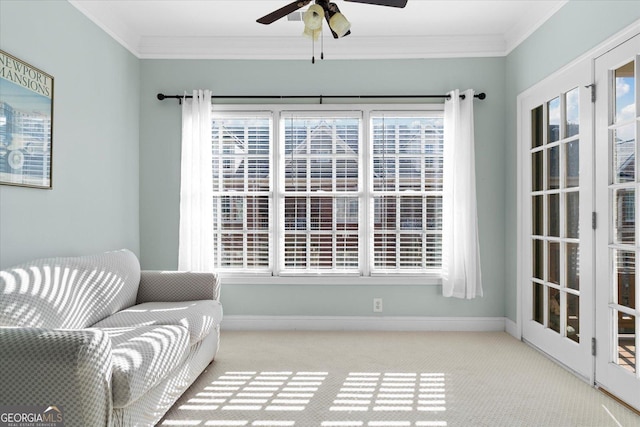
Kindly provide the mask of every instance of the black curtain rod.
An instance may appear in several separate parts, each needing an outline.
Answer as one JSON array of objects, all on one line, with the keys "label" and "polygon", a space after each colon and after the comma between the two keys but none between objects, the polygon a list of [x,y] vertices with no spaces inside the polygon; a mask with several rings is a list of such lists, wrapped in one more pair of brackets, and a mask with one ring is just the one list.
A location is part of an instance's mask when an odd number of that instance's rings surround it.
[{"label": "black curtain rod", "polygon": [[[321,105],[324,98],[325,99],[345,98],[368,99],[379,99],[402,98],[450,98],[450,95],[292,95],[288,96],[278,95],[239,95],[232,96],[216,95],[211,98],[226,99],[300,99],[319,98]],[[185,98],[192,98],[192,95],[166,95],[158,92],[157,97],[158,100],[171,99],[176,99],[181,100]],[[483,101],[487,95],[483,92],[473,96]],[[459,98],[464,99],[466,95],[462,94]]]}]

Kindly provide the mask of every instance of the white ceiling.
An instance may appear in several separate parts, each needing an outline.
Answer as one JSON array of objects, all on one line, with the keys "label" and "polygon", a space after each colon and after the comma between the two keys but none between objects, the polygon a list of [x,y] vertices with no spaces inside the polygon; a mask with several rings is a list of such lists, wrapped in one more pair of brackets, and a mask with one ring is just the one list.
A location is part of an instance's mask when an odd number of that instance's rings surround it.
[{"label": "white ceiling", "polygon": [[[311,55],[312,41],[301,35],[305,24],[283,18],[270,25],[256,24],[256,19],[287,4],[293,0],[69,0],[69,2],[139,58],[278,59],[306,59]],[[562,7],[569,0],[408,0],[407,6],[402,9],[334,0],[352,25],[351,35],[335,41],[325,27],[324,50],[326,59],[392,58],[423,58],[505,56]],[[316,43],[316,57],[321,47]]]}]

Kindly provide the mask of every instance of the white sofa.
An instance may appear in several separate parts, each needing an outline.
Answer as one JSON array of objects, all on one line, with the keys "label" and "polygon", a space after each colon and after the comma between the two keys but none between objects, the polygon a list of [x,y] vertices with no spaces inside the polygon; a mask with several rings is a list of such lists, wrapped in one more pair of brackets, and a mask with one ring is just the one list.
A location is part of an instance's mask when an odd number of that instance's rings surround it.
[{"label": "white sofa", "polygon": [[0,402],[4,405],[34,405],[55,406],[61,409],[65,426],[151,426],[157,422],[214,358],[218,349],[220,324],[222,316],[217,275],[205,273],[140,271],[139,259],[127,249],[90,256],[42,259],[0,271]]}]

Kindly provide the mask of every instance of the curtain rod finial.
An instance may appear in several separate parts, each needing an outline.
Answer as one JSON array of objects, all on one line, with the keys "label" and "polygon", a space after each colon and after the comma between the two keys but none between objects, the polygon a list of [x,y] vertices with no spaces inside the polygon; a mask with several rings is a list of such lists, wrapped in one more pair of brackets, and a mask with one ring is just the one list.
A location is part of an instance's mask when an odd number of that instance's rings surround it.
[{"label": "curtain rod finial", "polygon": [[157,99],[162,101],[163,100],[164,100],[166,96],[164,94],[160,93],[157,94]]},{"label": "curtain rod finial", "polygon": [[483,100],[486,98],[486,94],[484,92],[480,92],[482,93],[477,94],[478,99]]}]

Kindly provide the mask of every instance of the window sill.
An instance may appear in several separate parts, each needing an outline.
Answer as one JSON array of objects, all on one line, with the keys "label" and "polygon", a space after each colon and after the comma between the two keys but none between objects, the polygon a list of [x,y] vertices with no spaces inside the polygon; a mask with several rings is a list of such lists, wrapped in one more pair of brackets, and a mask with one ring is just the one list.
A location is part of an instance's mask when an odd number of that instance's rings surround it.
[{"label": "window sill", "polygon": [[255,275],[243,273],[220,273],[219,276],[223,285],[284,285],[307,286],[394,286],[434,286],[441,285],[441,280],[439,276],[431,274],[427,275],[423,274],[406,275],[390,274],[370,276],[326,275],[319,274],[315,275],[301,275],[271,276],[256,274]]}]

